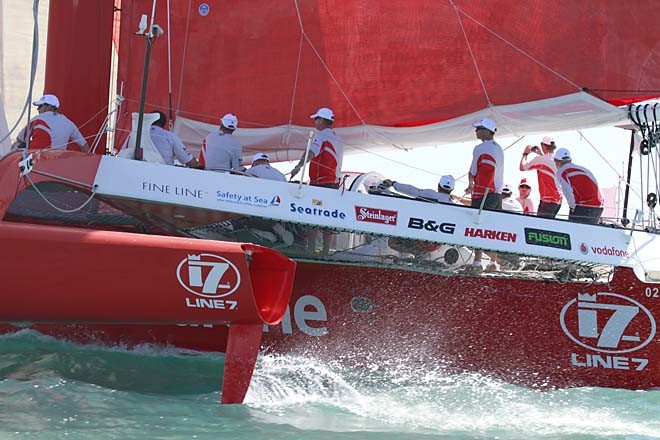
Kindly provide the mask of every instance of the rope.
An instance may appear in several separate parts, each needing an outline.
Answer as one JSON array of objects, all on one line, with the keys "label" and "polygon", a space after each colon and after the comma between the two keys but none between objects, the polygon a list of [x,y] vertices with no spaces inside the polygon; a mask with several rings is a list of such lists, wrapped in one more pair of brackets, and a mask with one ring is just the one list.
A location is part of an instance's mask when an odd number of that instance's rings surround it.
[{"label": "rope", "polygon": [[323,58],[317,50],[311,40],[306,33],[303,24],[302,19],[298,5],[298,0],[294,0],[294,3],[302,35],[308,43],[310,47],[313,51],[328,74],[337,87],[340,92],[355,114],[363,125],[367,125],[366,123],[348,96],[335,76],[334,76]]},{"label": "rope", "polygon": [[[29,125],[31,110],[32,94],[36,73],[39,49],[38,15],[38,8],[39,0],[34,0],[33,7],[33,20],[34,24],[33,29],[32,54],[30,72],[30,82],[28,87],[28,91],[25,103],[21,112],[15,123],[5,136],[0,139],[0,144],[11,136],[19,125],[27,110],[28,122],[26,125],[26,133]],[[26,145],[29,145],[29,139],[26,137]]]},{"label": "rope", "polygon": [[171,35],[170,12],[170,0],[167,0],[167,49],[168,53],[167,57],[168,61],[168,79],[169,113],[169,124],[170,130],[173,126],[172,119],[173,119],[172,98],[172,84],[171,61]]},{"label": "rope", "polygon": [[44,201],[51,207],[59,212],[68,214],[77,212],[84,208],[96,195],[96,189],[97,188],[93,187],[90,195],[84,203],[78,207],[69,210],[61,208],[55,205],[41,192],[28,175],[25,175],[26,180],[30,183],[31,186]]},{"label": "rope", "polygon": [[[584,134],[579,128],[577,131],[580,135],[588,144],[593,150],[608,166],[620,179],[622,177],[617,170],[598,150],[593,144]],[[638,197],[642,196],[638,193],[637,193],[631,185],[630,187],[633,191]]]},{"label": "rope", "polygon": [[463,15],[503,42],[522,54],[537,64],[578,89],[581,91],[583,87],[581,87],[569,79],[562,75],[519,47],[509,41],[488,27],[454,5],[453,0],[450,0],[457,12]]},{"label": "rope", "polygon": [[179,93],[176,110],[177,114],[178,114],[181,105],[183,81],[184,77],[184,70],[186,58],[187,49],[189,33],[190,16],[191,12],[191,6],[192,0],[189,0],[187,20],[186,21],[186,26],[182,57],[180,76],[179,85]]},{"label": "rope", "polygon": [[458,22],[460,26],[462,32],[467,46],[474,66],[476,71],[485,96],[489,107],[494,106],[490,98],[487,90],[473,51],[462,21],[460,15],[461,12],[455,4],[453,0],[449,0],[456,13]]}]

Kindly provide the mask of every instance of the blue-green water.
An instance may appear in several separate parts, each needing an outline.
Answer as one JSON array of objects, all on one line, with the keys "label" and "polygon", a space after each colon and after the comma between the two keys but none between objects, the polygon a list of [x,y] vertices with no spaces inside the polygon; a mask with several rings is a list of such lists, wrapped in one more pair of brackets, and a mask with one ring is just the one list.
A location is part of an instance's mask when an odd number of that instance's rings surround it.
[{"label": "blue-green water", "polygon": [[411,371],[393,360],[387,367],[352,368],[299,356],[260,356],[245,405],[220,406],[220,388],[223,356],[144,347],[132,351],[71,344],[51,339],[28,330],[17,334],[0,337],[0,439],[413,439],[660,439],[660,391],[639,392],[592,388],[584,388],[541,392],[514,386],[477,375],[448,375],[439,370]]}]

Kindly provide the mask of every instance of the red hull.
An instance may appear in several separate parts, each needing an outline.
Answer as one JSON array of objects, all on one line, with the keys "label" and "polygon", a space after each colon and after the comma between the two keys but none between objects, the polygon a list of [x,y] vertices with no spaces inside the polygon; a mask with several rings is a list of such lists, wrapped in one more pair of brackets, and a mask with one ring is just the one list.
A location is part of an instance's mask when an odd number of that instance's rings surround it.
[{"label": "red hull", "polygon": [[[660,343],[653,341],[638,349],[655,332],[655,318],[660,312],[660,301],[656,288],[644,286],[628,269],[619,271],[609,285],[546,282],[476,277],[449,277],[407,271],[337,265],[299,263],[290,306],[281,324],[270,328],[263,338],[264,345],[277,352],[294,352],[345,359],[358,363],[400,359],[407,364],[444,367],[450,371],[476,371],[522,385],[545,387],[590,386],[641,389],[660,387]],[[121,328],[108,326],[82,326],[70,327],[38,326],[41,332],[82,342],[169,344],[188,349],[222,351],[226,348],[227,331],[225,327],[173,326]],[[598,347],[598,337],[579,337],[578,312],[597,310],[598,336],[608,333],[603,327],[623,322],[614,314],[622,307],[635,307],[622,296],[643,306],[618,334],[614,331],[615,347]],[[617,293],[621,297],[602,294],[596,299],[601,308],[588,309],[589,301],[575,302],[578,294],[600,293]]]}]

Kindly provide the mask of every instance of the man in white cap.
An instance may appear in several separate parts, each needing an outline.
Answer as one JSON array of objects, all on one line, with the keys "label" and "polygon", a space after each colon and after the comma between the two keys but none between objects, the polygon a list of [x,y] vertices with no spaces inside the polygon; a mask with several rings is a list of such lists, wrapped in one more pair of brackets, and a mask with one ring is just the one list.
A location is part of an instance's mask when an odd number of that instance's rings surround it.
[{"label": "man in white cap", "polygon": [[557,170],[557,176],[563,190],[564,195],[570,207],[569,220],[582,223],[598,224],[603,211],[603,197],[598,187],[598,183],[592,173],[585,168],[572,163],[572,156],[568,149],[564,148],[559,148],[554,154],[554,159]]},{"label": "man in white cap", "polygon": [[456,203],[451,197],[451,192],[453,191],[455,183],[453,176],[449,175],[443,175],[438,183],[437,191],[430,189],[420,189],[412,185],[404,184],[387,179],[383,180],[379,186],[386,187],[384,188],[392,187],[399,192],[410,196],[433,200],[442,203],[451,204]]},{"label": "man in white cap", "polygon": [[285,175],[278,170],[272,167],[269,163],[269,157],[263,153],[258,153],[253,156],[251,169],[247,170],[246,174],[260,178],[279,181],[286,181]]},{"label": "man in white cap", "polygon": [[510,212],[518,213],[522,214],[524,211],[522,206],[516,199],[512,198],[512,190],[510,184],[504,184],[502,191],[502,210]]},{"label": "man in white cap", "polygon": [[[554,138],[545,135],[540,143],[541,147],[541,151],[535,146],[527,145],[522,155],[519,167],[520,171],[536,170],[539,187],[540,201],[537,212],[537,217],[554,218],[559,210],[561,206],[562,195],[558,186],[556,176],[556,168],[553,156],[556,146]],[[536,155],[533,159],[528,161],[528,157],[532,152]]]},{"label": "man in white cap", "polygon": [[[497,129],[495,122],[489,118],[484,118],[474,123],[476,137],[483,142],[473,149],[473,158],[468,175],[469,185],[466,192],[471,193],[471,207],[481,207],[483,201],[483,209],[496,210],[502,210],[502,199],[501,192],[503,188],[503,166],[504,158],[502,148],[493,140]],[[476,250],[472,266],[473,270],[481,270],[482,250]],[[499,268],[494,255],[493,262],[486,269],[495,270]]]},{"label": "man in white cap", "polygon": [[[309,169],[310,184],[316,186],[320,186],[332,188],[338,188],[344,152],[344,145],[342,141],[332,129],[334,122],[334,115],[331,109],[327,108],[320,108],[316,113],[310,116],[314,121],[315,127],[318,131],[315,135],[310,144],[307,160],[311,161]],[[299,162],[290,173],[292,178],[300,171],[304,164],[305,158],[305,154],[303,154]]]},{"label": "man in white cap", "polygon": [[242,144],[233,136],[238,124],[238,120],[235,115],[228,113],[221,118],[220,123],[219,130],[210,134],[204,139],[200,155],[200,162],[204,169],[220,172],[241,171],[245,170],[242,164]]},{"label": "man in white cap", "polygon": [[89,147],[86,141],[74,123],[65,116],[59,113],[60,102],[56,95],[46,94],[32,104],[37,107],[38,115],[31,119],[28,125],[20,131],[11,149],[24,148],[29,143],[29,149],[43,149],[47,148],[56,149],[67,149],[70,141],[78,145],[83,152],[89,152]]},{"label": "man in white cap", "polygon": [[471,194],[473,207],[480,207],[485,196],[484,209],[497,210],[501,209],[501,193],[503,186],[503,165],[504,161],[503,150],[493,139],[497,129],[495,122],[488,117],[474,123],[476,137],[483,142],[473,149],[473,158],[468,175],[469,185],[466,191]]}]

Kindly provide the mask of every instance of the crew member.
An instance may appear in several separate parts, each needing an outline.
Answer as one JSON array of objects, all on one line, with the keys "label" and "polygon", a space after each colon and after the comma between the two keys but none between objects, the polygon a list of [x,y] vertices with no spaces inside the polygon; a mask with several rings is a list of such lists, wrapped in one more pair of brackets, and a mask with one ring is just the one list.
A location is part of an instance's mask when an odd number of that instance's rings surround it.
[{"label": "crew member", "polygon": [[257,177],[271,180],[282,181],[286,181],[285,175],[275,168],[272,167],[269,163],[269,158],[266,154],[262,153],[258,153],[253,156],[252,165],[250,169],[246,171],[246,174]]},{"label": "crew member", "polygon": [[200,155],[200,162],[205,169],[219,172],[244,171],[242,163],[242,144],[232,135],[237,128],[238,120],[235,115],[228,113],[221,118],[220,123],[219,130],[210,134],[204,139]]},{"label": "crew member", "polygon": [[[549,136],[544,136],[540,144],[541,146],[541,151],[535,146],[527,145],[522,155],[519,167],[520,171],[536,170],[540,196],[540,201],[537,212],[537,217],[554,218],[561,207],[561,203],[562,197],[557,183],[556,174],[557,171],[553,155],[556,148],[555,140]],[[532,160],[528,161],[528,157],[532,152],[536,155]]]},{"label": "crew member", "polygon": [[[311,161],[309,169],[310,185],[327,187],[332,188],[338,188],[343,158],[344,148],[344,144],[332,128],[335,120],[332,110],[328,108],[320,108],[316,113],[310,116],[314,121],[315,127],[318,131],[314,136],[309,149],[307,160]],[[299,162],[291,172],[291,179],[295,176],[304,165],[305,156],[304,153]]]},{"label": "crew member", "polygon": [[531,186],[527,183],[527,179],[523,178],[520,182],[518,187],[519,195],[515,200],[519,202],[523,209],[523,213],[526,215],[536,215],[536,210],[535,205],[533,200],[529,198],[531,191]]},{"label": "crew member", "polygon": [[392,187],[399,192],[414,197],[418,197],[433,200],[442,203],[451,204],[456,203],[451,196],[455,183],[453,176],[449,175],[443,175],[438,183],[437,191],[430,189],[420,189],[412,185],[404,184],[387,179],[383,180],[379,186],[381,186],[385,188]]},{"label": "crew member", "polygon": [[559,148],[554,155],[554,159],[557,170],[558,179],[570,208],[569,220],[582,223],[598,224],[603,211],[603,197],[598,187],[598,183],[592,173],[584,167],[573,164],[571,155],[568,149],[564,148]]},{"label": "crew member", "polygon": [[29,138],[29,149],[43,149],[48,148],[61,150],[68,149],[70,140],[77,145],[84,152],[89,152],[89,147],[86,141],[74,123],[65,116],[59,112],[60,102],[56,95],[46,94],[33,103],[37,108],[39,114],[32,118],[27,126],[20,131],[15,142],[12,145],[12,149],[26,148],[25,147]]}]

